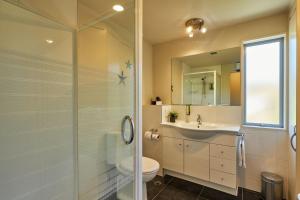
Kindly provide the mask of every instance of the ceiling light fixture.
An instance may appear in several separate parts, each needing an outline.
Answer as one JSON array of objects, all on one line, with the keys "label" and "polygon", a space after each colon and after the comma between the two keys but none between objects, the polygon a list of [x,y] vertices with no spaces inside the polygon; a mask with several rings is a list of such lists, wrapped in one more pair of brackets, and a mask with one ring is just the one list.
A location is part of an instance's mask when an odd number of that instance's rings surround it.
[{"label": "ceiling light fixture", "polygon": [[202,34],[203,32],[203,34],[207,32],[207,28],[206,27],[202,27],[200,30]]},{"label": "ceiling light fixture", "polygon": [[124,7],[121,5],[117,4],[113,6],[113,10],[118,11],[116,12],[120,12],[124,11]]},{"label": "ceiling light fixture", "polygon": [[188,26],[187,28],[186,26],[186,33],[191,33],[193,31],[193,27],[192,26]]},{"label": "ceiling light fixture", "polygon": [[50,39],[46,39],[46,41],[49,45],[50,44],[54,43],[54,41]]},{"label": "ceiling light fixture", "polygon": [[191,39],[193,37],[195,33],[199,32],[203,33],[203,34],[207,32],[207,28],[205,27],[204,26],[204,20],[201,18],[194,18],[187,20],[185,24],[186,28],[186,32]]}]

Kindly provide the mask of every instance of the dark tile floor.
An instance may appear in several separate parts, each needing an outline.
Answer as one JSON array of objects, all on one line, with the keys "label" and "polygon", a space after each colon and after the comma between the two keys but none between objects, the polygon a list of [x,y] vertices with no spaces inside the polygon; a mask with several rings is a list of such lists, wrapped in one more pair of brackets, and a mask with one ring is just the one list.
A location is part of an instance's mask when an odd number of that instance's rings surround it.
[{"label": "dark tile floor", "polygon": [[239,188],[238,196],[231,195],[200,185],[187,181],[173,177],[169,176],[162,177],[158,176],[151,181],[147,183],[148,200],[262,200],[260,193],[241,188]]}]

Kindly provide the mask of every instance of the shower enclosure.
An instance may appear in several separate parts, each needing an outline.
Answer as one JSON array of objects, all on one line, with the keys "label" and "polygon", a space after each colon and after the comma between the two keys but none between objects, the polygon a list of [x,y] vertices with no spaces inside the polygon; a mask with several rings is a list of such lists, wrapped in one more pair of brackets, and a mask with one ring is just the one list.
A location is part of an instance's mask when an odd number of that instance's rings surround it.
[{"label": "shower enclosure", "polygon": [[[126,199],[141,199],[141,152],[140,123],[141,87],[140,80],[141,46],[140,0],[101,1],[91,0],[67,0],[62,2],[57,0],[12,0],[8,1],[0,0],[0,136],[0,200],[38,200],[59,199],[63,200]],[[123,13],[111,9],[116,4],[121,4],[124,9]]]},{"label": "shower enclosure", "polygon": [[182,102],[185,104],[210,105],[216,105],[220,103],[220,75],[216,72],[218,71],[202,71],[204,72],[200,72],[184,73],[182,76],[182,95],[183,93],[182,99],[183,97]]}]

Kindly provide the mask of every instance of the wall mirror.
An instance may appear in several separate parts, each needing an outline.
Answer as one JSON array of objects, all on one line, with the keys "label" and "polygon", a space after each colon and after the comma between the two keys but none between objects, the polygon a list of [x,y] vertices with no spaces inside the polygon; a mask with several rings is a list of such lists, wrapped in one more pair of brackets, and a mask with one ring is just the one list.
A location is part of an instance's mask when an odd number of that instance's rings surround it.
[{"label": "wall mirror", "polygon": [[172,104],[186,104],[208,106],[220,105],[237,106],[241,105],[241,92],[240,69],[240,47],[233,48],[210,52],[194,55],[182,57],[172,58],[172,82],[171,84]]}]

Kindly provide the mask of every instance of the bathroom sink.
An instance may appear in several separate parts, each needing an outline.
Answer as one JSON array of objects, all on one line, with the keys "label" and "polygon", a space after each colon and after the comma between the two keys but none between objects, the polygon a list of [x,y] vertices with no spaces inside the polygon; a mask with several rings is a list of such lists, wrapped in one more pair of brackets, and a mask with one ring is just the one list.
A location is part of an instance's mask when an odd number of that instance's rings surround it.
[{"label": "bathroom sink", "polygon": [[198,126],[198,122],[192,122],[178,121],[174,123],[168,122],[164,122],[160,123],[163,125],[170,126],[177,128],[194,131],[202,131],[209,132],[207,131],[218,132],[220,131],[225,132],[238,132],[240,128],[240,125],[232,124],[215,123],[203,122],[199,125]]},{"label": "bathroom sink", "polygon": [[183,122],[178,122],[178,125],[184,128],[199,129],[213,129],[218,127],[218,124],[212,123],[210,123],[204,122],[199,125],[197,122],[191,122],[187,123],[182,121]]}]

